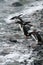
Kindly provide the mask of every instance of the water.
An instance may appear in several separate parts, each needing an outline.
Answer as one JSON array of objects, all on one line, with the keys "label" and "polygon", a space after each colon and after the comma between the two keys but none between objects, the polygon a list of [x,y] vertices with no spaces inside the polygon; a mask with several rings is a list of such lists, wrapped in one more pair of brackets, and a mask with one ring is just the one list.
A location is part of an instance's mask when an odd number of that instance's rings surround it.
[{"label": "water", "polygon": [[[25,39],[25,38],[23,34],[23,32],[21,32],[18,25],[14,24],[15,21],[11,21],[10,18],[16,15],[23,14],[21,17],[22,17],[24,21],[28,21],[28,20],[32,22],[33,26],[34,24],[36,29],[37,28],[41,29],[41,34],[43,39],[43,25],[41,28],[40,24],[41,22],[39,21],[43,21],[43,18],[41,18],[43,15],[43,11],[42,13],[43,9],[43,1],[39,0],[37,1],[33,0],[35,1],[31,0],[33,1],[29,0],[31,1],[26,0],[22,0],[22,2],[21,0],[17,0],[17,2],[19,2],[20,1],[23,5],[24,6],[16,7],[12,6],[12,3],[16,1],[16,0],[0,0],[0,65],[34,65],[34,64],[38,65],[40,64],[37,62],[41,62],[40,65],[43,65],[43,44],[42,46],[38,45],[37,44],[36,42],[31,39],[33,38]],[[17,39],[17,42],[11,42],[10,39],[15,40]]]}]

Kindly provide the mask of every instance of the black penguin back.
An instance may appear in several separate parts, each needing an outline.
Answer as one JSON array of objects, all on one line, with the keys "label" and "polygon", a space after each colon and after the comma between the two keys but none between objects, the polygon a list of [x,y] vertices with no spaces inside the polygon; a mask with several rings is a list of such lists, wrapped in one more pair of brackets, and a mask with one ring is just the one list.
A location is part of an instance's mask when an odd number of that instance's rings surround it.
[{"label": "black penguin back", "polygon": [[[23,26],[23,31],[25,36],[28,36],[28,28],[25,26]],[[30,28],[29,27],[29,29],[30,29]]]},{"label": "black penguin back", "polygon": [[38,42],[42,42],[42,40],[41,36],[37,31],[36,33],[36,37],[37,35]]}]

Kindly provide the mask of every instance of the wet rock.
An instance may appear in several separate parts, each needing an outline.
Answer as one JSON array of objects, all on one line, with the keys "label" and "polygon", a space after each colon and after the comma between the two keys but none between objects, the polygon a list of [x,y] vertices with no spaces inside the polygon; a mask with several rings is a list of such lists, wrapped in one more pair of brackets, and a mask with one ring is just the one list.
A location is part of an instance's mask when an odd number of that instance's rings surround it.
[{"label": "wet rock", "polygon": [[27,60],[22,61],[24,62],[20,62],[20,64],[27,65],[28,64]]},{"label": "wet rock", "polygon": [[43,19],[43,15],[42,14],[41,19]]},{"label": "wet rock", "polygon": [[33,16],[37,14],[35,13],[33,13]]},{"label": "wet rock", "polygon": [[42,61],[40,60],[35,60],[34,63],[34,65],[42,65]]},{"label": "wet rock", "polygon": [[43,4],[42,3],[42,5],[43,5]]},{"label": "wet rock", "polygon": [[17,43],[19,41],[15,38],[16,36],[17,35],[13,35],[13,37],[10,37],[9,40],[11,42]]},{"label": "wet rock", "polygon": [[43,22],[40,22],[40,27],[43,27]]},{"label": "wet rock", "polygon": [[0,0],[0,2],[4,2],[4,0]]},{"label": "wet rock", "polygon": [[25,60],[24,59],[24,64],[27,65],[28,62]]},{"label": "wet rock", "polygon": [[40,0],[35,0],[38,1]]},{"label": "wet rock", "polygon": [[36,45],[43,45],[43,40],[42,42],[40,42]]},{"label": "wet rock", "polygon": [[21,6],[23,5],[19,2],[14,2],[16,3],[12,3],[12,6],[17,7]]},{"label": "wet rock", "polygon": [[17,29],[12,29],[16,31],[20,31],[22,30],[18,27]]},{"label": "wet rock", "polygon": [[32,8],[34,5],[31,5]]},{"label": "wet rock", "polygon": [[39,56],[43,57],[43,51],[41,50],[40,50],[37,55],[41,55]]},{"label": "wet rock", "polygon": [[33,51],[39,51],[40,49],[40,45],[37,45],[34,49]]},{"label": "wet rock", "polygon": [[2,56],[0,56],[0,65],[3,65],[5,61],[5,58]]},{"label": "wet rock", "polygon": [[20,62],[20,64],[25,64],[22,62]]},{"label": "wet rock", "polygon": [[9,53],[2,51],[0,54],[1,55],[5,56],[5,55],[9,54]]},{"label": "wet rock", "polygon": [[39,12],[39,10],[35,11],[38,12]]},{"label": "wet rock", "polygon": [[7,65],[20,65],[20,63],[16,61],[12,62],[6,62]]},{"label": "wet rock", "polygon": [[12,42],[16,43],[17,41],[18,40],[10,39],[8,40],[11,42]]}]

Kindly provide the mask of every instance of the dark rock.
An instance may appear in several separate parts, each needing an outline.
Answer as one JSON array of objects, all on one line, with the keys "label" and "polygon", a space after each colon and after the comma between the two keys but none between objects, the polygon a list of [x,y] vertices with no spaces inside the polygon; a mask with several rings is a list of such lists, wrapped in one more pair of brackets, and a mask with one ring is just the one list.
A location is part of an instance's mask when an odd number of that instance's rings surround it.
[{"label": "dark rock", "polygon": [[33,51],[39,51],[40,49],[40,45],[37,45],[34,49]]},{"label": "dark rock", "polygon": [[43,22],[42,23],[41,21],[40,26],[43,27]]},{"label": "dark rock", "polygon": [[39,10],[35,11],[38,12],[39,12]]},{"label": "dark rock", "polygon": [[20,62],[20,64],[27,65],[28,62],[25,60],[22,62]]},{"label": "dark rock", "polygon": [[4,0],[0,0],[0,2],[6,2]]},{"label": "dark rock", "polygon": [[20,64],[25,64],[22,62],[20,62]]},{"label": "dark rock", "polygon": [[31,5],[32,8],[34,5]]},{"label": "dark rock", "polygon": [[43,18],[43,15],[40,17]]},{"label": "dark rock", "polygon": [[19,28],[13,30],[17,31],[21,31],[22,30],[18,27]]},{"label": "dark rock", "polygon": [[27,58],[30,59],[31,59],[31,57]]},{"label": "dark rock", "polygon": [[43,40],[42,42],[38,42],[37,46],[38,45],[43,45]]},{"label": "dark rock", "polygon": [[39,51],[37,55],[41,55],[39,56],[43,57],[43,51],[41,51],[43,50]]},{"label": "dark rock", "polygon": [[41,60],[35,60],[34,63],[34,65],[42,65],[42,64]]},{"label": "dark rock", "polygon": [[35,0],[38,1],[40,0]]},{"label": "dark rock", "polygon": [[16,43],[18,41],[14,39],[12,39],[10,37],[9,41],[12,42]]},{"label": "dark rock", "polygon": [[19,2],[14,2],[16,3],[12,3],[12,6],[16,7],[21,6],[23,5]]},{"label": "dark rock", "polygon": [[9,53],[2,51],[0,54],[1,55],[5,56],[5,55],[9,54]]},{"label": "dark rock", "polygon": [[10,40],[11,42],[15,42],[16,44],[17,40]]},{"label": "dark rock", "polygon": [[37,14],[35,13],[33,13],[33,16]]},{"label": "dark rock", "polygon": [[42,3],[42,5],[43,5],[43,4]]},{"label": "dark rock", "polygon": [[24,59],[24,64],[27,65],[28,62],[25,60]]}]

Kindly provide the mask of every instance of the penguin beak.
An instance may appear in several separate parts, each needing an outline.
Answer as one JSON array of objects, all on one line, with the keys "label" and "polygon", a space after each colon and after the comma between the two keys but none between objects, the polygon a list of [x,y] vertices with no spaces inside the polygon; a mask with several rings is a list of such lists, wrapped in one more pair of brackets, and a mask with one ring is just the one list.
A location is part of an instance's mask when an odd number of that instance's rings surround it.
[{"label": "penguin beak", "polygon": [[13,17],[9,20],[12,20],[16,18],[17,17]]},{"label": "penguin beak", "polygon": [[16,19],[14,18],[18,19],[22,14],[18,15],[20,16],[15,16],[10,19],[11,20]]}]

